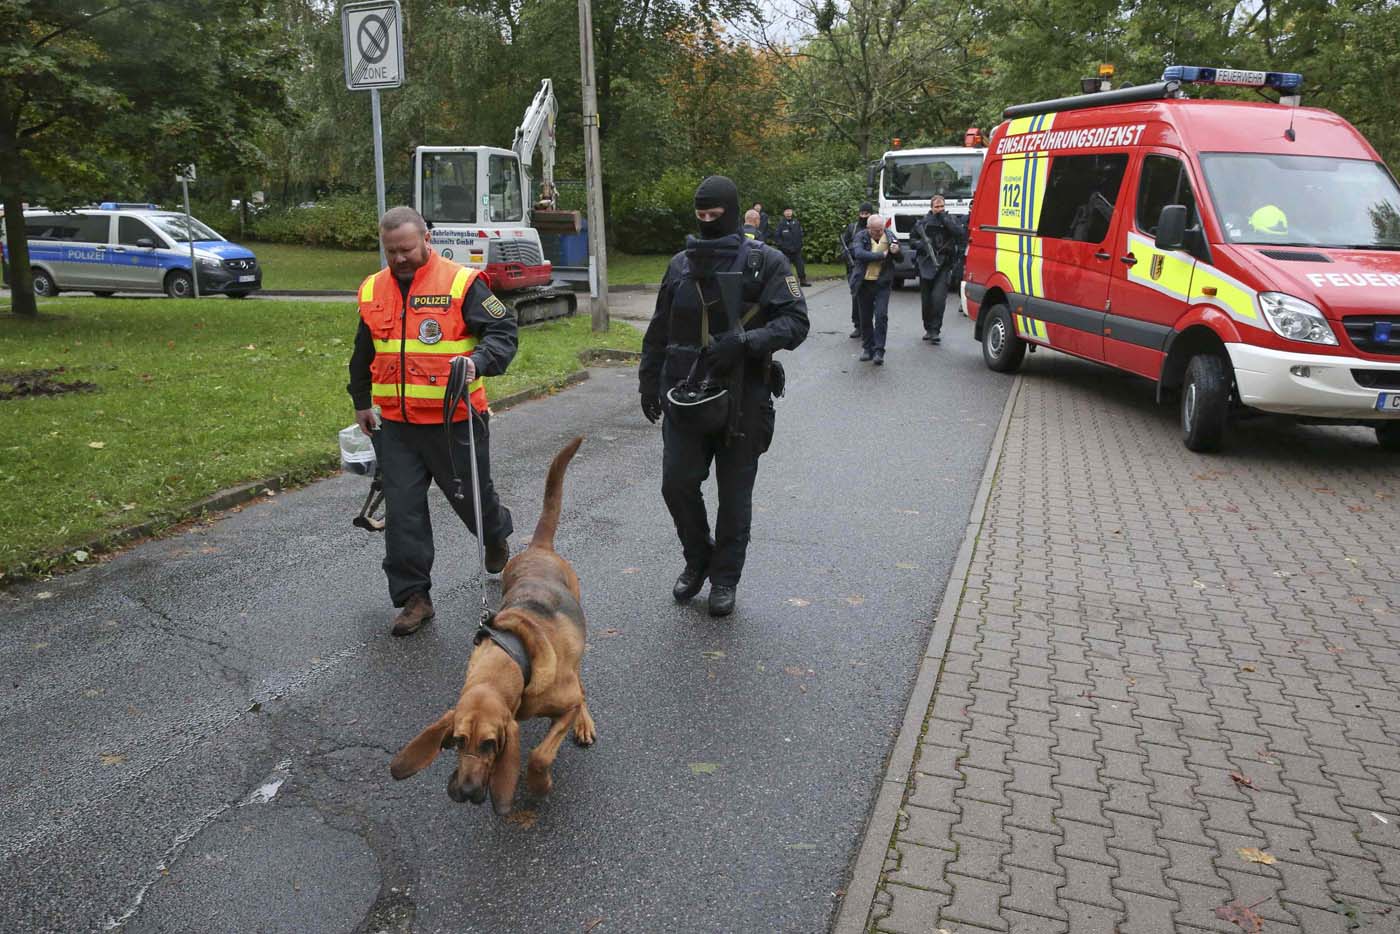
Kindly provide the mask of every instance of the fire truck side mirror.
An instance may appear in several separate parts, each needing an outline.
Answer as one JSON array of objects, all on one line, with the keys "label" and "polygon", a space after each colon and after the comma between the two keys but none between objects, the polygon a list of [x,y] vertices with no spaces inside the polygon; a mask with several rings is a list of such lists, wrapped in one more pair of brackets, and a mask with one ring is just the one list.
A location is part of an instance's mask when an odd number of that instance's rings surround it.
[{"label": "fire truck side mirror", "polygon": [[1187,210],[1184,205],[1176,204],[1163,206],[1160,216],[1156,234],[1155,245],[1158,249],[1175,250],[1182,248],[1184,241],[1187,216]]}]

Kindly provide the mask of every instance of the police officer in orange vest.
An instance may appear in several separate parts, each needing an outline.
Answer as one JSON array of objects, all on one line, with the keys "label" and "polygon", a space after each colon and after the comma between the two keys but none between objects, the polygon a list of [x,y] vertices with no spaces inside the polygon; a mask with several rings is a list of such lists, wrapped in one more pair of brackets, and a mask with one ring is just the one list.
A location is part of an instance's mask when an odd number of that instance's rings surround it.
[{"label": "police officer in orange vest", "polygon": [[[491,480],[489,452],[489,411],[482,377],[503,374],[517,351],[517,326],[512,310],[494,295],[479,272],[445,259],[432,249],[426,224],[420,214],[407,206],[387,210],[378,227],[388,267],[364,280],[359,292],[360,323],[350,364],[350,392],[361,429],[375,438],[384,487],[386,518],[384,563],[393,605],[401,609],[392,626],[394,636],[413,634],[435,616],[430,596],[434,546],[427,499],[429,481],[436,482],[472,534],[484,534],[486,570],[499,573],[508,561],[512,516],[500,501]],[[443,409],[451,361],[460,355],[468,360],[472,414],[464,401],[454,416],[451,453],[444,438]],[[470,431],[474,430],[484,529],[477,533],[471,498],[454,499],[456,474],[470,477]],[[383,418],[377,425],[374,405]]]}]

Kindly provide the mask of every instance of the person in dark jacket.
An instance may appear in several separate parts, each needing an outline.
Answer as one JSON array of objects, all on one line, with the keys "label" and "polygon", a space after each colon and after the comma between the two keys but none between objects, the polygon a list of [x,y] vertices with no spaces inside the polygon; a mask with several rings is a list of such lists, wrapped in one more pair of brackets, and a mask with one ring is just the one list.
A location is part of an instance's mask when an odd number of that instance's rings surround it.
[{"label": "person in dark jacket", "polygon": [[[642,413],[652,423],[663,417],[662,493],[680,540],[685,563],[671,594],[679,603],[691,600],[710,579],[709,614],[727,617],[732,611],[750,536],[753,490],[759,457],[768,450],[776,426],[772,396],[782,394],[782,367],[771,359],[774,351],[795,349],[807,336],[809,325],[805,298],[782,253],[741,233],[737,187],[724,176],[709,176],[696,188],[695,205],[700,237],[687,237],[686,249],[672,257],[658,294],[654,314],[645,335],[638,376]],[[689,381],[692,373],[722,380],[739,403],[737,425],[728,406],[728,424],[710,430],[689,422],[668,398],[670,390]],[[733,328],[719,294],[717,272],[741,272],[743,310],[738,329]],[[719,499],[713,537],[701,491],[714,463]]]},{"label": "person in dark jacket", "polygon": [[757,211],[759,215],[759,219],[756,226],[759,232],[762,234],[761,239],[767,242],[771,241],[772,228],[770,226],[770,218],[763,206],[761,202],[755,202],[751,210]]},{"label": "person in dark jacket", "polygon": [[756,209],[751,209],[745,213],[742,232],[747,239],[765,243],[768,238],[760,225],[760,212]]},{"label": "person in dark jacket", "polygon": [[929,212],[916,223],[910,238],[920,279],[921,308],[924,331],[923,339],[936,345],[941,343],[941,329],[949,290],[957,284],[953,282],[966,241],[965,231],[960,220],[946,212],[944,198],[935,195],[931,200]]},{"label": "person in dark jacket", "polygon": [[856,220],[847,225],[840,237],[840,243],[846,266],[847,278],[851,285],[851,312],[852,330],[848,336],[852,339],[860,339],[862,336],[860,324],[860,314],[856,287],[852,278],[852,272],[854,261],[851,250],[854,239],[866,226],[870,215],[873,211],[873,204],[866,202],[860,205],[858,216]]},{"label": "person in dark jacket", "polygon": [[893,283],[894,258],[898,256],[901,248],[897,238],[886,229],[884,217],[873,213],[868,219],[866,228],[854,238],[851,252],[854,262],[851,277],[851,284],[859,302],[863,352],[859,359],[880,366],[884,365],[888,302]]},{"label": "person in dark jacket", "polygon": [[811,284],[807,278],[803,254],[804,234],[801,223],[796,219],[792,208],[784,208],[783,218],[778,224],[772,239],[773,244],[778,247],[796,269],[800,285],[808,288]]}]

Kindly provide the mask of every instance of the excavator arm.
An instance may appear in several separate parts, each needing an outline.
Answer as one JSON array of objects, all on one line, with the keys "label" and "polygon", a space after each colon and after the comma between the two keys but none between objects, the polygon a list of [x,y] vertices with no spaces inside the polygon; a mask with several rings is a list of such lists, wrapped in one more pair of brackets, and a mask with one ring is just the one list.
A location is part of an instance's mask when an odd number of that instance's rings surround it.
[{"label": "excavator arm", "polygon": [[535,203],[536,209],[553,210],[556,203],[556,192],[554,180],[554,170],[556,143],[555,136],[555,125],[558,107],[552,88],[552,81],[547,78],[542,80],[541,85],[524,115],[521,124],[516,128],[512,148],[519,158],[523,171],[528,175],[536,148],[540,149],[542,160],[542,177]]}]

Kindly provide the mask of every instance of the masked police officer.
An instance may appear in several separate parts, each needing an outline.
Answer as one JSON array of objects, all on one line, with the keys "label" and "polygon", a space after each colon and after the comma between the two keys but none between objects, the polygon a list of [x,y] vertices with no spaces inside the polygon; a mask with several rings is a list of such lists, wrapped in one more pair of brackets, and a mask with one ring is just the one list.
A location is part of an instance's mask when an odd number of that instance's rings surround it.
[{"label": "masked police officer", "polygon": [[[515,316],[476,272],[443,258],[432,249],[424,218],[411,207],[394,207],[380,221],[380,238],[389,266],[364,280],[359,292],[360,322],[350,363],[350,391],[358,425],[374,438],[384,486],[386,526],[384,562],[392,604],[401,609],[392,626],[394,636],[413,634],[435,615],[430,596],[434,546],[427,499],[429,481],[436,482],[468,529],[484,538],[486,570],[498,573],[508,561],[512,516],[500,501],[491,479],[487,399],[482,377],[503,374],[518,348]],[[454,413],[449,450],[443,414],[450,360],[457,356],[466,356],[471,396]],[[462,500],[454,497],[460,477],[470,477],[471,436],[474,432],[484,530],[476,529],[469,484]],[[383,421],[377,425],[374,406],[378,404]]]},{"label": "masked police officer", "polygon": [[[639,374],[642,413],[653,423],[664,414],[662,492],[680,538],[685,565],[672,590],[676,601],[687,602],[699,592],[708,576],[711,583],[708,608],[712,617],[731,614],[750,536],[753,488],[759,458],[771,444],[775,423],[772,395],[782,393],[782,366],[771,361],[774,351],[796,349],[810,329],[805,300],[786,259],[777,249],[743,236],[737,188],[726,176],[709,176],[696,189],[694,201],[700,236],[687,238],[686,249],[673,257],[658,294],[654,315],[645,336]],[[698,385],[724,385],[727,394],[708,405],[724,405],[718,423],[687,414],[671,390],[681,391]],[[701,489],[714,461],[719,498],[713,538]],[[742,284],[741,308],[725,307],[717,273],[739,273]],[[740,319],[738,329],[730,327],[730,313]]]}]

